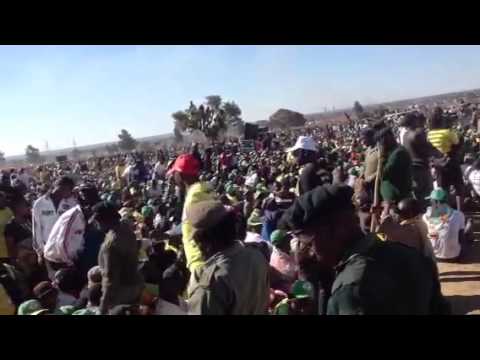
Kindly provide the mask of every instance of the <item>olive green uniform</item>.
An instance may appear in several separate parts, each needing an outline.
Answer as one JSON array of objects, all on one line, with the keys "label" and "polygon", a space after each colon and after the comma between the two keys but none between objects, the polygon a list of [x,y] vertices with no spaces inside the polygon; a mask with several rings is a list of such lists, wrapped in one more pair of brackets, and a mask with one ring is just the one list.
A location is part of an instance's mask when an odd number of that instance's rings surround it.
[{"label": "olive green uniform", "polygon": [[343,260],[336,268],[336,277],[332,287],[332,294],[328,301],[327,315],[355,315],[359,314],[368,315],[374,314],[397,315],[413,315],[444,314],[449,313],[449,307],[441,292],[437,269],[432,260],[420,254],[415,250],[399,243],[383,242],[373,236],[368,236],[361,239],[350,249],[346,253]]}]

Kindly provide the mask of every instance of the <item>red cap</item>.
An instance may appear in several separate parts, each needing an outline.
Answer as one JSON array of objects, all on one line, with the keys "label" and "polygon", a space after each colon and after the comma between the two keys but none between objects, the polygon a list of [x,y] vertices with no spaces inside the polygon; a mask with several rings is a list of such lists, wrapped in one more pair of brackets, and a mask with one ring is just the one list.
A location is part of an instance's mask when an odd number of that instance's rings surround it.
[{"label": "red cap", "polygon": [[168,176],[172,174],[176,171],[185,175],[198,176],[200,171],[200,164],[198,160],[191,154],[181,154],[175,161],[167,173]]}]

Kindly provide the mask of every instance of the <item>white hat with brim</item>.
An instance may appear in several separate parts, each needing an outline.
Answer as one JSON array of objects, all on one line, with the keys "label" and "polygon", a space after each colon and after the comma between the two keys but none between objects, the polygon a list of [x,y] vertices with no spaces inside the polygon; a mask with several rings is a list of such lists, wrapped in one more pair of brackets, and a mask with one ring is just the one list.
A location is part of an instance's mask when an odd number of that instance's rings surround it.
[{"label": "white hat with brim", "polygon": [[310,137],[306,136],[299,136],[294,146],[288,149],[287,148],[287,152],[293,152],[299,149],[307,150],[312,151],[318,151],[317,143]]}]

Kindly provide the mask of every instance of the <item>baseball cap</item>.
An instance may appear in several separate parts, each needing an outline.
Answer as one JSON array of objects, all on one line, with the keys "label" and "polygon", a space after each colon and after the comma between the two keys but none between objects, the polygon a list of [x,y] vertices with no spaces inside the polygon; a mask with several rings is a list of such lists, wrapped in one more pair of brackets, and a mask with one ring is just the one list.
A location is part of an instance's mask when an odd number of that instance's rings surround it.
[{"label": "baseball cap", "polygon": [[301,280],[297,280],[292,286],[291,290],[291,294],[296,298],[298,299],[307,298],[313,298],[313,292],[314,292],[312,284],[310,282]]},{"label": "baseball cap", "polygon": [[273,231],[270,236],[271,243],[275,246],[279,245],[280,244],[286,239],[287,235],[287,234],[285,231],[278,229],[274,231]]},{"label": "baseball cap", "polygon": [[176,171],[185,175],[198,176],[200,171],[200,165],[198,160],[191,154],[181,154],[175,161],[167,173],[168,177]]},{"label": "baseball cap", "polygon": [[443,189],[441,188],[437,188],[439,189],[434,189],[431,193],[426,199],[429,200],[444,201],[446,200],[448,196],[447,192]]},{"label": "baseball cap", "polygon": [[34,315],[39,312],[43,310],[42,306],[38,300],[28,300],[19,305],[17,313],[19,315]]},{"label": "baseball cap", "polygon": [[317,143],[311,137],[307,136],[299,136],[294,146],[288,149],[287,148],[287,152],[292,152],[299,149],[307,150],[312,151],[316,151],[318,150]]},{"label": "baseball cap", "polygon": [[150,217],[154,215],[154,211],[152,207],[150,206],[143,206],[141,212],[143,217]]},{"label": "baseball cap", "polygon": [[97,315],[97,313],[93,310],[86,308],[78,310],[77,310],[70,315]]},{"label": "baseball cap", "polygon": [[262,225],[262,219],[260,215],[258,210],[254,210],[248,219],[247,224],[249,226],[257,226]]}]

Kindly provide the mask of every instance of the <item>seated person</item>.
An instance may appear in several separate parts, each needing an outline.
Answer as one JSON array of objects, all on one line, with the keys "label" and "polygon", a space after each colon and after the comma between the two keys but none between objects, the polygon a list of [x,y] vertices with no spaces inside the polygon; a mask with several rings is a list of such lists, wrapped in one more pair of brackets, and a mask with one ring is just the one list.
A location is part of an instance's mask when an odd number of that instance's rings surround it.
[{"label": "seated person", "polygon": [[421,211],[420,203],[415,199],[408,198],[410,199],[404,199],[399,202],[396,211],[398,215],[398,221],[395,221],[392,216],[388,216],[382,220],[382,224],[378,227],[377,232],[385,235],[385,240],[390,241],[399,242],[416,249],[426,256],[434,259],[432,245],[428,237],[428,230],[425,224],[420,217]]},{"label": "seated person", "polygon": [[442,261],[458,261],[461,254],[465,227],[465,217],[462,212],[454,209],[448,204],[448,193],[444,190],[440,188],[432,191],[430,198],[431,204],[423,218],[428,227],[428,236],[432,244],[433,249],[436,259]]}]

